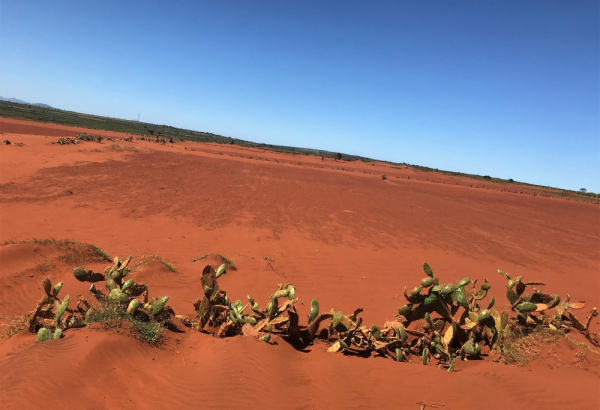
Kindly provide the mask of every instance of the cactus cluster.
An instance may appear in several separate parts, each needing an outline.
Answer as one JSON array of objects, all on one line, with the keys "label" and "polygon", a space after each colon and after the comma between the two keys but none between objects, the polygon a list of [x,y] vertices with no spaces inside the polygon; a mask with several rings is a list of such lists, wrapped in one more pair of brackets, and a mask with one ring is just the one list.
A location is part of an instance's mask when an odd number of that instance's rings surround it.
[{"label": "cactus cluster", "polygon": [[69,295],[65,296],[62,300],[59,297],[59,293],[64,283],[60,282],[53,287],[50,280],[44,277],[42,284],[45,294],[28,318],[28,327],[30,332],[38,334],[38,341],[43,342],[50,339],[57,339],[62,337],[63,330],[74,327],[80,327],[83,323],[83,315],[85,311],[80,306],[81,301],[78,300],[76,310],[69,309]]},{"label": "cactus cluster", "polygon": [[[507,323],[507,318],[493,309],[493,298],[483,309],[480,303],[486,296],[490,286],[487,280],[479,287],[467,277],[455,284],[441,283],[427,263],[422,267],[427,276],[421,280],[420,286],[416,287],[408,294],[405,287],[404,294],[408,304],[399,308],[399,319],[395,321],[388,321],[381,327],[374,324],[370,327],[362,326],[361,309],[357,309],[352,315],[347,316],[333,310],[319,314],[318,302],[314,299],[311,304],[311,313],[308,319],[308,333],[311,338],[315,336],[321,321],[331,319],[327,340],[334,340],[328,351],[333,352],[344,351],[357,353],[361,351],[373,352],[381,356],[392,358],[397,361],[407,361],[414,355],[426,365],[432,357],[447,365],[452,372],[455,358],[475,357],[479,355],[481,350],[480,343],[486,343],[493,347]],[[423,321],[422,331],[407,328],[414,321]],[[431,318],[435,312],[439,317]]]},{"label": "cactus cluster", "polygon": [[597,347],[600,347],[598,341],[589,334],[589,325],[593,317],[598,314],[597,309],[592,308],[584,325],[568,309],[584,309],[585,303],[581,302],[571,302],[569,293],[563,301],[558,294],[548,294],[537,288],[546,284],[542,282],[526,282],[522,276],[512,277],[501,270],[497,271],[507,280],[506,289],[506,297],[511,306],[511,310],[515,312],[518,323],[522,325],[544,326],[553,330],[562,329],[567,325],[579,331],[591,342]]},{"label": "cactus cluster", "polygon": [[[584,324],[567,310],[586,307],[584,303],[569,303],[569,296],[561,303],[561,296],[547,294],[536,288],[542,282],[525,282],[522,277],[511,278],[508,274],[499,271],[507,280],[507,297],[517,318],[510,318],[508,312],[500,312],[494,308],[495,300],[492,296],[488,303],[484,301],[491,286],[486,279],[481,285],[467,277],[456,283],[442,283],[426,262],[422,267],[426,275],[410,293],[404,288],[404,295],[408,303],[398,309],[398,321],[388,321],[381,328],[374,324],[369,328],[361,326],[362,320],[358,315],[363,309],[358,309],[353,315],[345,316],[339,312],[319,313],[318,301],[312,300],[308,323],[309,335],[316,335],[320,321],[331,319],[327,340],[332,342],[328,352],[349,351],[368,351],[400,361],[408,360],[412,354],[426,366],[433,358],[453,372],[456,359],[463,360],[481,357],[483,345],[500,353],[504,333],[507,327],[522,326],[546,326],[552,329],[568,330],[572,328],[580,331],[598,348],[598,341],[589,331],[590,320],[599,313],[593,307]],[[408,328],[413,322],[418,322],[423,329]],[[545,314],[554,307],[554,315]],[[525,292],[529,287],[532,292]]]},{"label": "cactus cluster", "polygon": [[85,132],[81,133],[76,136],[76,141],[80,142],[81,141],[91,141],[100,143],[102,141],[103,137],[99,135],[97,136],[92,135]]},{"label": "cactus cluster", "polygon": [[[409,303],[399,308],[400,321],[406,326],[415,321],[424,320],[423,331],[413,345],[412,352],[420,355],[425,365],[431,356],[440,360],[452,369],[455,358],[478,357],[481,352],[481,345],[485,344],[493,348],[497,347],[508,321],[507,313],[500,313],[493,307],[496,300],[492,297],[487,303],[483,303],[491,286],[486,279],[479,287],[476,280],[465,277],[457,283],[441,283],[428,264],[424,262],[423,269],[427,276],[421,280],[420,286],[416,287],[408,294],[405,287],[404,295]],[[440,318],[432,319],[432,313],[437,313]]]},{"label": "cactus cluster", "polygon": [[[103,302],[107,302],[112,305],[127,306],[126,310],[128,314],[137,316],[145,320],[156,319],[160,321],[169,321],[172,311],[164,308],[168,300],[167,296],[149,299],[148,296],[148,285],[144,284],[135,284],[133,279],[124,280],[130,273],[130,269],[127,267],[133,256],[130,256],[123,261],[119,261],[118,257],[114,257],[114,265],[106,268],[104,274],[94,273],[93,271],[80,268],[73,269],[73,274],[79,281],[86,282],[91,282],[90,292],[99,300]],[[96,288],[94,283],[105,280],[105,285],[108,295]],[[137,297],[143,296],[141,300]]]},{"label": "cactus cluster", "polygon": [[[273,331],[284,332],[293,335],[299,336],[298,325],[298,316],[293,306],[297,301],[295,294],[295,287],[291,284],[279,284],[278,289],[270,298],[264,309],[260,308],[258,303],[248,294],[248,303],[245,304],[239,300],[231,302],[226,292],[220,289],[217,281],[218,273],[226,268],[222,264],[217,272],[208,264],[203,270],[201,282],[203,289],[204,297],[197,300],[194,304],[198,319],[197,330],[211,332],[218,337],[230,336],[242,333],[255,336],[266,342],[270,340]],[[248,313],[244,312],[249,308]],[[287,316],[282,315],[287,312]]]},{"label": "cactus cluster", "polygon": [[[328,351],[355,354],[373,353],[399,361],[410,361],[413,357],[426,365],[432,360],[436,360],[451,372],[457,359],[462,360],[482,358],[482,347],[500,352],[504,331],[510,326],[546,323],[555,328],[559,321],[539,318],[533,311],[543,312],[543,306],[537,306],[532,310],[527,303],[550,302],[547,306],[556,307],[563,317],[568,308],[576,308],[582,305],[565,302],[559,305],[560,299],[557,295],[546,295],[534,289],[534,294],[530,296],[524,294],[525,287],[540,284],[523,282],[521,278],[514,278],[508,287],[513,309],[517,314],[517,319],[510,318],[508,312],[500,312],[494,308],[496,299],[492,298],[485,302],[491,285],[486,278],[481,285],[467,277],[456,283],[442,283],[426,262],[423,267],[426,276],[409,294],[405,288],[404,295],[408,303],[399,308],[398,320],[388,321],[381,327],[374,324],[369,327],[363,325],[360,308],[349,315],[333,310],[321,312],[317,299],[312,300],[306,326],[301,326],[294,305],[297,301],[295,289],[291,284],[280,284],[263,310],[249,294],[247,304],[238,301],[231,303],[225,291],[219,289],[216,271],[209,265],[204,268],[202,279],[204,298],[194,303],[198,314],[198,329],[208,331],[220,337],[240,334],[255,337],[268,342],[274,331],[288,337],[290,342],[306,346],[318,337],[324,338],[330,345]],[[569,319],[571,324],[584,333],[588,330],[590,320],[597,312],[593,310],[585,324]],[[328,322],[325,328],[319,333],[322,324]]]},{"label": "cactus cluster", "polygon": [[[291,343],[305,347],[319,337],[329,343],[328,352],[344,352],[348,354],[375,354],[398,361],[418,360],[426,365],[434,359],[452,373],[456,360],[479,359],[487,351],[501,352],[504,333],[517,327],[544,327],[565,332],[575,329],[584,335],[595,347],[600,347],[597,336],[589,331],[590,322],[598,313],[594,307],[585,321],[579,321],[570,310],[585,308],[585,302],[571,302],[569,294],[563,300],[559,295],[546,293],[541,290],[542,282],[527,282],[520,276],[514,277],[497,270],[507,280],[506,295],[511,309],[501,312],[495,309],[494,297],[485,302],[491,285],[486,278],[481,284],[467,277],[455,283],[442,283],[426,262],[422,267],[425,275],[418,286],[409,292],[403,288],[407,304],[398,309],[397,319],[385,322],[382,326],[364,326],[361,314],[364,309],[358,308],[349,316],[333,309],[321,312],[317,299],[312,299],[306,326],[301,326],[295,305],[298,301],[293,284],[280,284],[262,308],[249,294],[246,303],[239,300],[232,302],[226,292],[219,287],[218,279],[227,269],[228,265],[222,264],[216,271],[210,264],[204,267],[201,279],[203,297],[194,303],[198,321],[182,316],[175,316],[187,326],[221,337],[243,334],[270,343],[273,334],[281,335]],[[76,267],[72,272],[79,281],[92,283],[90,291],[101,302],[132,318],[132,322],[148,322],[167,326],[172,325],[173,310],[167,306],[168,297],[149,299],[147,284],[135,284],[133,279],[128,279],[131,256],[122,261],[117,258],[102,274]],[[46,277],[43,284],[45,295],[29,318],[29,330],[37,335],[39,342],[60,338],[65,329],[85,325],[87,316],[94,309],[84,300],[78,300],[75,309],[69,309],[69,295],[62,299],[58,297],[62,283],[53,286]],[[107,293],[96,288],[95,283],[104,281]]]}]

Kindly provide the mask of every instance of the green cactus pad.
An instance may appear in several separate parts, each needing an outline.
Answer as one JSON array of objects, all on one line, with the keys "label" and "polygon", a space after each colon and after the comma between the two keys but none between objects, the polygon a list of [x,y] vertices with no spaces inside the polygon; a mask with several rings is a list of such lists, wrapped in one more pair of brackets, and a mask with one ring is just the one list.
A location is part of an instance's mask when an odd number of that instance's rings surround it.
[{"label": "green cactus pad", "polygon": [[159,298],[154,305],[152,309],[152,315],[155,316],[160,313],[169,299],[168,295],[163,297]]},{"label": "green cactus pad", "polygon": [[255,325],[257,322],[255,318],[251,316],[245,316],[243,319],[245,323],[248,323],[252,325]]},{"label": "green cactus pad", "polygon": [[247,295],[247,298],[251,306],[254,307],[255,303],[254,299],[249,295]]},{"label": "green cactus pad", "polygon": [[411,296],[415,296],[419,295],[422,289],[422,287],[415,287],[411,292]]},{"label": "green cactus pad", "polygon": [[289,292],[288,297],[291,301],[292,300],[295,298],[295,288],[294,286],[290,284],[288,287]]},{"label": "green cactus pad", "polygon": [[468,277],[466,277],[464,278],[458,282],[457,287],[461,288],[467,285],[471,282],[471,279]]},{"label": "green cactus pad", "polygon": [[451,283],[449,284],[447,284],[440,292],[441,295],[446,295],[450,294],[456,290],[457,286]]},{"label": "green cactus pad", "polygon": [[561,299],[559,295],[557,294],[553,294],[553,300],[548,304],[548,308],[553,308],[559,304]]},{"label": "green cactus pad", "polygon": [[426,263],[423,264],[423,269],[426,274],[431,277],[433,277],[433,273],[431,267]]},{"label": "green cactus pad", "polygon": [[474,356],[478,355],[481,349],[479,344],[478,343],[474,343],[472,342],[474,341],[470,340],[462,346],[465,353],[469,355]]},{"label": "green cactus pad", "polygon": [[53,334],[52,333],[49,329],[45,328],[40,328],[37,334],[37,341],[40,342],[44,342],[53,338]]},{"label": "green cactus pad", "polygon": [[508,280],[510,280],[511,279],[509,275],[503,272],[502,270],[498,269],[497,271]]},{"label": "green cactus pad", "polygon": [[454,367],[456,359],[457,358],[453,358],[451,362],[450,367],[449,366],[448,372],[452,373],[453,371],[454,373]]},{"label": "green cactus pad", "polygon": [[218,269],[216,271],[216,278],[218,278],[222,275],[226,273],[227,269],[227,265],[225,263],[221,265],[220,265]]},{"label": "green cactus pad", "polygon": [[518,300],[519,299],[515,291],[511,289],[508,289],[506,295],[508,300],[511,305],[514,305]]},{"label": "green cactus pad", "polygon": [[285,297],[289,296],[289,292],[290,293],[288,289],[281,289],[274,293],[271,297],[271,299],[276,299],[281,297]]},{"label": "green cactus pad", "polygon": [[59,306],[56,313],[55,318],[55,319],[58,323],[60,320],[60,319],[66,310],[68,306],[69,300],[69,295],[67,295],[63,300]]},{"label": "green cactus pad", "polygon": [[423,305],[426,306],[430,306],[434,304],[438,299],[438,297],[437,293],[432,292],[428,294],[423,301]]},{"label": "green cactus pad", "polygon": [[428,349],[426,346],[423,350],[422,357],[422,361],[423,365],[427,365],[428,361]]},{"label": "green cactus pad", "polygon": [[401,348],[397,348],[395,349],[396,355],[396,361],[401,362],[403,360],[404,356],[404,355]]},{"label": "green cactus pad", "polygon": [[58,339],[62,338],[63,333],[61,329],[57,327],[53,335],[53,339]]},{"label": "green cactus pad", "polygon": [[59,292],[61,289],[63,285],[63,282],[60,282],[54,286],[53,291],[53,296],[56,297],[57,297]]},{"label": "green cactus pad", "polygon": [[478,321],[481,322],[485,321],[490,318],[490,311],[487,309],[485,309],[481,311],[478,317]]},{"label": "green cactus pad", "polygon": [[457,303],[460,306],[466,309],[469,309],[468,301],[464,287],[460,287],[456,289],[456,290],[452,295],[454,299]]},{"label": "green cactus pad", "polygon": [[124,292],[132,287],[134,283],[134,281],[133,279],[129,279],[122,285],[121,290]]},{"label": "green cactus pad", "polygon": [[430,319],[430,315],[427,311],[424,316],[425,319],[430,326],[432,326],[431,317]]},{"label": "green cactus pad", "polygon": [[311,324],[317,317],[319,313],[319,304],[317,300],[316,299],[312,299],[311,303],[310,314],[308,317],[308,324]]},{"label": "green cactus pad", "polygon": [[109,298],[109,303],[113,304],[114,303],[124,304],[129,302],[129,298],[127,294],[123,293],[120,289],[114,289],[110,291]]},{"label": "green cactus pad", "polygon": [[403,343],[406,341],[407,337],[407,333],[404,327],[399,327],[398,329],[399,333],[399,337],[402,344]]},{"label": "green cactus pad", "polygon": [[411,311],[413,305],[412,304],[408,304],[399,308],[399,314],[405,316]]},{"label": "green cactus pad", "polygon": [[423,278],[421,281],[421,285],[423,288],[427,288],[433,285],[434,281],[434,279],[430,277],[426,277],[428,278]]},{"label": "green cactus pad", "polygon": [[525,312],[525,313],[534,311],[537,309],[537,305],[533,303],[529,302],[524,302],[515,306],[515,309],[521,312]]},{"label": "green cactus pad", "polygon": [[87,277],[88,276],[86,271],[84,269],[80,268],[74,268],[73,271],[73,273],[75,277],[78,281],[85,282]]},{"label": "green cactus pad", "polygon": [[447,285],[443,284],[437,284],[439,285],[435,285],[431,290],[433,292],[439,292]]},{"label": "green cactus pad", "polygon": [[492,297],[488,305],[488,309],[490,309],[494,306],[495,302],[495,298],[493,297]]},{"label": "green cactus pad", "polygon": [[381,333],[379,328],[374,323],[371,327],[372,334],[377,341],[381,340]]},{"label": "green cactus pad", "polygon": [[236,315],[234,311],[232,310],[230,310],[229,313],[229,317],[232,322],[236,325],[240,324],[239,323]]}]

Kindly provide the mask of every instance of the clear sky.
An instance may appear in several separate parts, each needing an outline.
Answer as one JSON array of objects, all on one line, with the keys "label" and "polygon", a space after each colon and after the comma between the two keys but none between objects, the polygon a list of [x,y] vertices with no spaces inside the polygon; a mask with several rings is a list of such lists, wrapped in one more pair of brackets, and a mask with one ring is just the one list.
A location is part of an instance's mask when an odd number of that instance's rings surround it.
[{"label": "clear sky", "polygon": [[259,142],[324,149],[437,168],[506,178],[546,185],[600,192],[600,1],[591,1],[321,1],[96,1],[48,1],[0,0],[0,95],[32,102],[43,102],[57,108],[135,120],[140,112],[142,121],[198,130]]}]

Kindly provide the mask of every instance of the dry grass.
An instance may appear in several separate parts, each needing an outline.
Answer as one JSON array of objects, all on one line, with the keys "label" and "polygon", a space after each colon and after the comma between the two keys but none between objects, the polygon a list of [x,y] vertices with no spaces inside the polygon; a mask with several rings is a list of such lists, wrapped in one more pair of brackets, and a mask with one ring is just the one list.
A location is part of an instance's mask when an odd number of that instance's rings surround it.
[{"label": "dry grass", "polygon": [[236,268],[235,263],[231,260],[223,255],[219,253],[211,253],[200,256],[197,258],[191,260],[192,263],[206,258],[210,256],[217,256],[226,264],[229,269],[235,270]]},{"label": "dry grass", "polygon": [[565,336],[562,332],[541,326],[532,329],[524,327],[516,326],[505,332],[501,347],[502,361],[508,364],[514,364],[522,366],[534,360],[536,356],[540,356],[542,352],[542,347],[549,345],[557,345],[559,338]]},{"label": "dry grass", "polygon": [[120,145],[116,144],[112,144],[109,148],[109,150],[117,152],[127,151],[131,151],[135,152],[139,151],[134,147],[127,146],[125,147],[121,147]]},{"label": "dry grass", "polygon": [[3,329],[0,333],[0,338],[8,338],[23,331],[28,328],[28,315],[25,315],[15,318],[0,317],[2,319],[6,319],[10,323],[1,325]]},{"label": "dry grass", "polygon": [[155,256],[157,255],[153,255],[149,257],[144,259],[137,263],[134,267],[134,269],[147,263],[153,261],[157,261],[161,263],[167,267],[168,269],[174,273],[178,273],[175,267],[169,262],[165,259],[161,257]]},{"label": "dry grass", "polygon": [[[68,239],[58,240],[54,238],[40,239],[33,238],[17,242],[18,241],[13,240],[8,240],[3,243],[2,246],[14,244],[29,244],[29,243],[37,245],[55,245],[58,249],[63,251],[72,249],[74,245],[81,245],[90,246],[91,250],[97,255],[99,259],[105,261],[112,262],[112,258],[105,251],[98,247],[92,244],[70,240]],[[65,262],[69,262],[67,259]]]}]

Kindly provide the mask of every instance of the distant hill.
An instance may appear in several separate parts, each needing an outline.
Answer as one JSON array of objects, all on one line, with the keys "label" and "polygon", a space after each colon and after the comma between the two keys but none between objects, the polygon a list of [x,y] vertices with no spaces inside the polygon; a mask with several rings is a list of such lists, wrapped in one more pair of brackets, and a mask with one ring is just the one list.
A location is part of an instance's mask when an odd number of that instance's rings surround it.
[{"label": "distant hill", "polygon": [[29,103],[25,101],[14,98],[8,98],[0,96],[0,101],[12,102],[13,103],[23,104],[41,107],[46,108],[54,108],[49,105],[42,103]]}]

